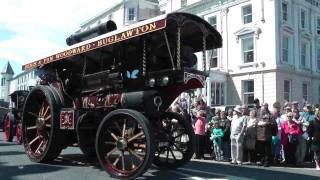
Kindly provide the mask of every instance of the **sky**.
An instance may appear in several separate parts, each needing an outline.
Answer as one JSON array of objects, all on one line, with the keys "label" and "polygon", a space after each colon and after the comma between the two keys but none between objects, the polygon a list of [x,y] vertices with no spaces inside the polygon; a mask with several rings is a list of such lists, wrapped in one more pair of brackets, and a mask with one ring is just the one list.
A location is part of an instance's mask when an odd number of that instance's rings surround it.
[{"label": "sky", "polygon": [[67,46],[65,43],[65,39],[74,32],[79,29],[80,24],[87,20],[120,1],[121,0],[56,0],[52,1],[42,0],[1,0],[0,13],[0,72],[8,60],[13,68],[16,75],[22,71],[21,68],[22,65],[36,60],[43,57],[51,54]]}]

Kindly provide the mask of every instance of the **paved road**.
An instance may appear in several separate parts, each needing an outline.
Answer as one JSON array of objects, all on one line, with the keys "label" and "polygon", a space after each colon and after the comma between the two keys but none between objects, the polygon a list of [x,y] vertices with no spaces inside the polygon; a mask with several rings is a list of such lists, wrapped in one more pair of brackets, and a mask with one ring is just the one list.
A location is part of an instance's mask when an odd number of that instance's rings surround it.
[{"label": "paved road", "polygon": [[[23,146],[12,143],[7,143],[3,141],[4,137],[2,132],[0,132],[0,180],[73,180],[102,180],[113,179],[101,169],[96,159],[88,159],[82,155],[78,148],[68,148],[62,152],[58,159],[49,164],[39,164],[31,162],[24,153]],[[240,166],[230,165],[226,163],[219,163],[208,160],[201,160],[197,161],[193,161],[178,170],[158,170],[157,168],[153,167],[142,177],[138,179],[155,180],[166,180],[189,179],[193,180],[214,179],[229,179],[240,180],[244,179],[273,180],[287,180],[285,179],[294,180],[313,180],[320,179],[320,172],[312,169],[314,168],[299,168],[269,167],[269,168],[250,166]]]}]

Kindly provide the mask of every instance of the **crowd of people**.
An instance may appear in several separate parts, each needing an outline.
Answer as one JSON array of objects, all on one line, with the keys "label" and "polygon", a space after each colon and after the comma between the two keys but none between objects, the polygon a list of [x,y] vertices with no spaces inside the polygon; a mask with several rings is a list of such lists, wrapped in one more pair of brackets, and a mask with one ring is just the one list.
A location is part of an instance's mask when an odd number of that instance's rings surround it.
[{"label": "crowd of people", "polygon": [[300,109],[298,101],[288,102],[282,105],[278,102],[272,103],[272,109],[269,109],[269,103],[260,103],[259,99],[255,99],[253,106],[249,108],[247,104],[238,105],[233,108],[223,110],[207,107],[205,102],[201,99],[192,103],[188,110],[187,102],[185,98],[181,98],[172,106],[172,111],[181,112],[192,124],[196,138],[196,143],[195,158],[198,159],[204,158],[204,153],[209,153],[214,160],[219,161],[226,161],[235,164],[242,165],[242,163],[252,164],[264,166],[269,166],[275,164],[284,164],[293,166],[302,165],[306,162],[314,162],[317,170],[320,170],[320,107],[316,105],[306,104]]}]

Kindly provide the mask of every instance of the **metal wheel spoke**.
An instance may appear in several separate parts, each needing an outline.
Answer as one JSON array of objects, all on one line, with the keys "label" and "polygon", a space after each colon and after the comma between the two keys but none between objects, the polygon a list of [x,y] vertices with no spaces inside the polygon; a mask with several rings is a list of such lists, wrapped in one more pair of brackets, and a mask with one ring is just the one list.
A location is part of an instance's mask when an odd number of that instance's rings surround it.
[{"label": "metal wheel spoke", "polygon": [[39,113],[39,117],[42,117],[44,110],[44,102],[43,102],[40,109]]},{"label": "metal wheel spoke", "polygon": [[141,132],[135,135],[128,140],[128,144],[129,143],[134,140],[138,138],[139,138],[139,137],[144,135],[144,133],[142,130]]},{"label": "metal wheel spoke", "polygon": [[44,119],[46,121],[50,119],[51,118],[51,114]]},{"label": "metal wheel spoke", "polygon": [[186,133],[182,133],[172,138],[176,139],[180,137],[184,134]]},{"label": "metal wheel spoke", "polygon": [[120,159],[120,155],[119,155],[113,164],[113,166],[116,166]]},{"label": "metal wheel spoke", "polygon": [[[42,140],[35,152],[36,154],[40,149],[44,142],[44,140]],[[39,153],[40,153],[41,152],[39,152]]]},{"label": "metal wheel spoke", "polygon": [[126,127],[126,123],[127,119],[124,119],[124,122],[122,132],[122,138],[124,138]]},{"label": "metal wheel spoke", "polygon": [[45,124],[45,127],[51,128],[52,127],[51,124]]},{"label": "metal wheel spoke", "polygon": [[110,151],[107,153],[106,158],[107,158],[113,153],[116,151],[117,151],[117,147],[114,148]]},{"label": "metal wheel spoke", "polygon": [[107,129],[108,133],[110,133],[111,136],[117,141],[118,141],[118,137],[113,133],[109,130],[108,131]]},{"label": "metal wheel spoke", "polygon": [[116,143],[114,142],[107,141],[105,142],[104,143],[104,144],[109,145],[116,145]]},{"label": "metal wheel spoke", "polygon": [[45,117],[46,116],[49,109],[49,105],[48,105],[44,113],[43,112],[43,117]]},{"label": "metal wheel spoke", "polygon": [[173,146],[175,146],[177,150],[183,154],[185,153],[179,148],[179,146],[178,148],[176,144],[173,144]]},{"label": "metal wheel spoke", "polygon": [[171,148],[169,147],[171,153],[175,161],[177,160]]},{"label": "metal wheel spoke", "polygon": [[120,133],[122,132],[120,127],[118,123],[119,122],[116,122],[114,123],[116,127]]},{"label": "metal wheel spoke", "polygon": [[121,155],[122,165],[122,170],[125,170],[125,164],[124,153],[125,152],[121,151]]},{"label": "metal wheel spoke", "polygon": [[26,130],[32,130],[37,129],[37,126],[30,126],[32,127],[27,127]]},{"label": "metal wheel spoke", "polygon": [[168,162],[169,154],[169,147],[167,147],[167,153],[166,158],[166,162]]},{"label": "metal wheel spoke", "polygon": [[136,157],[141,161],[143,161],[143,157],[142,157],[135,152],[133,150],[129,149],[129,152]]},{"label": "metal wheel spoke", "polygon": [[30,146],[37,140],[41,137],[39,136],[38,136],[30,142],[29,145]]},{"label": "metal wheel spoke", "polygon": [[131,161],[131,168],[134,169],[135,169],[136,166],[135,166],[132,156],[132,154],[129,150],[129,153]]}]

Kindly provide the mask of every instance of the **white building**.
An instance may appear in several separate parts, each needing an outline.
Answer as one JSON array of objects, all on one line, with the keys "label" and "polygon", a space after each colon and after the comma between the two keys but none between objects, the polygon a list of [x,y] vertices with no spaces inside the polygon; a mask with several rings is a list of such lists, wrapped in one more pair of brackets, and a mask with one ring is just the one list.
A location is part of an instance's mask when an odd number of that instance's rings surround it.
[{"label": "white building", "polygon": [[17,90],[31,90],[32,87],[36,86],[37,82],[37,77],[35,74],[35,70],[31,70],[29,71],[25,71],[12,78],[10,82],[10,88],[9,90],[10,94]]},{"label": "white building", "polygon": [[3,101],[8,102],[9,99],[8,94],[9,96],[9,91],[10,81],[12,78],[14,74],[14,72],[9,62],[7,62],[3,68],[0,74],[1,83],[0,86],[0,100]]},{"label": "white building", "polygon": [[109,21],[107,20],[112,20],[117,23],[117,28],[121,28],[124,26],[136,23],[137,22],[145,20],[159,15],[160,13],[158,5],[158,0],[123,0],[110,8],[98,14],[92,18],[86,21],[80,25],[80,29],[76,32],[80,32],[86,30],[87,30],[100,24]]},{"label": "white building", "polygon": [[221,33],[223,40],[223,47],[215,51],[207,52],[207,58],[210,62],[207,63],[211,70],[207,88],[207,100],[209,105],[239,104],[244,103],[252,103],[254,98],[258,98],[263,102],[272,103],[276,101],[282,102],[297,100],[302,104],[306,101],[313,103],[320,103],[320,0],[276,0],[272,1],[268,0],[160,0],[159,4],[161,12],[168,13],[174,11],[180,11],[192,13],[204,18],[211,24]]}]

